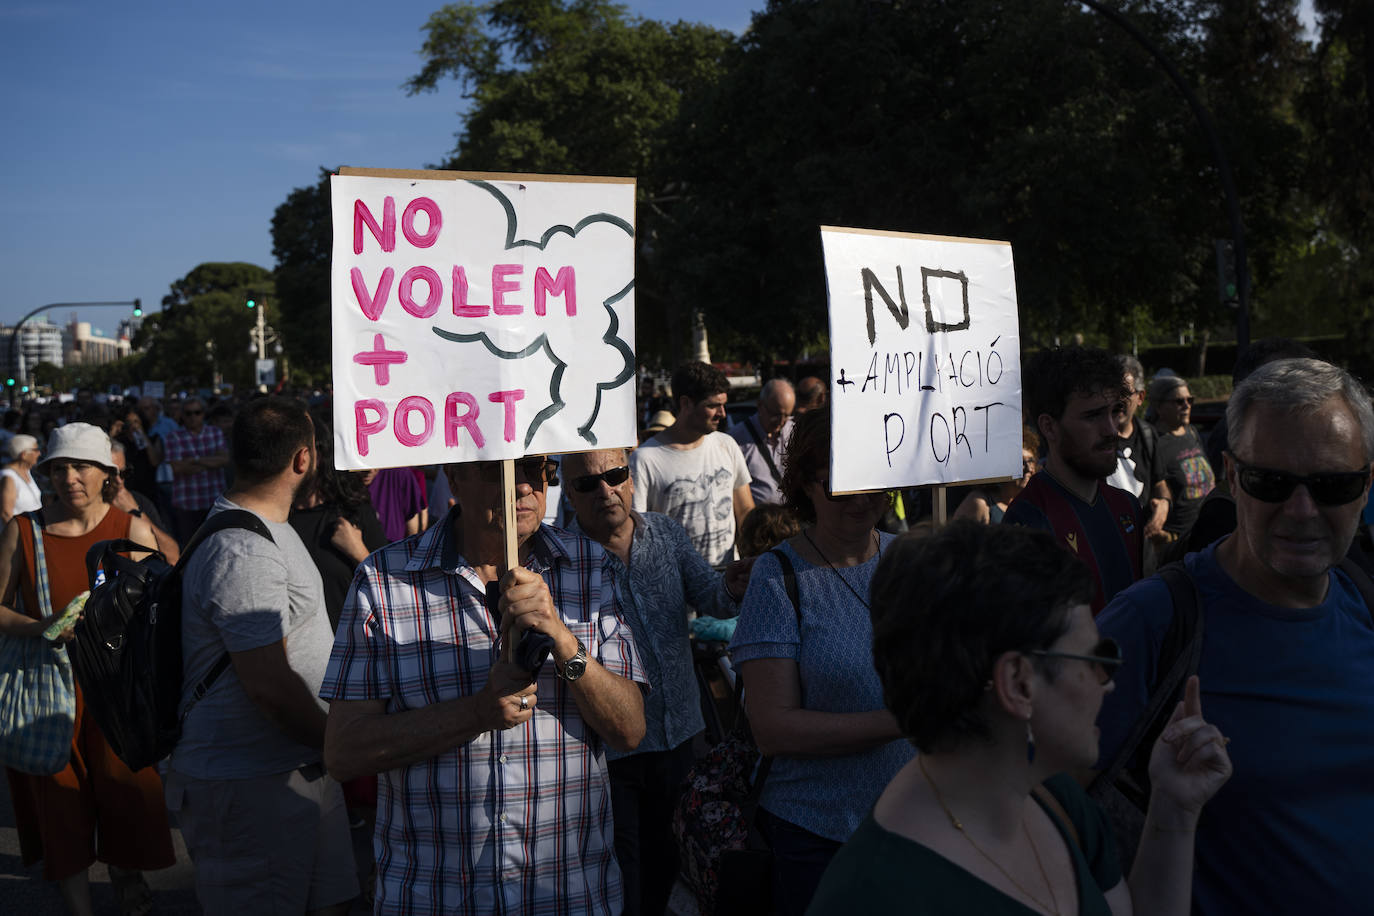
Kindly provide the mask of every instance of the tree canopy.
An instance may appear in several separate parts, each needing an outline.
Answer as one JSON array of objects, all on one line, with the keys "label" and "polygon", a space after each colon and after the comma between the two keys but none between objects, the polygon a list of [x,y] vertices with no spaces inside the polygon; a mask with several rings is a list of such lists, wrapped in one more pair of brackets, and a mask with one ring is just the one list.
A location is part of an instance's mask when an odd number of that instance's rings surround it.
[{"label": "tree canopy", "polygon": [[[644,20],[605,0],[494,0],[443,6],[426,23],[421,68],[403,87],[410,93],[456,88],[461,100],[455,146],[439,164],[452,169],[636,176],[639,183],[637,301],[640,356],[675,360],[686,354],[689,315],[703,311],[717,353],[761,361],[795,355],[824,339],[826,294],[817,226],[828,224],[1009,240],[1015,252],[1023,338],[1044,344],[1078,334],[1123,350],[1139,339],[1228,330],[1236,317],[1220,300],[1214,242],[1230,233],[1211,147],[1183,98],[1154,59],[1107,18],[1065,0],[770,0],[741,38],[702,25]],[[1374,339],[1374,272],[1369,265],[1374,107],[1369,96],[1374,15],[1361,0],[1315,0],[1322,27],[1317,43],[1303,39],[1293,0],[1124,0],[1116,5],[1175,65],[1211,112],[1234,175],[1248,236],[1254,334],[1320,332],[1364,324]],[[318,184],[293,191],[272,220],[282,332],[297,364],[327,367],[330,238],[327,172]]]},{"label": "tree canopy", "polygon": [[254,379],[249,333],[256,320],[256,314],[245,306],[248,299],[271,301],[276,298],[272,273],[261,267],[243,262],[221,263],[202,263],[184,277],[172,283],[170,293],[164,297],[162,311],[148,315],[133,342],[135,348],[146,348],[139,366],[140,379],[157,379],[173,384],[210,385],[217,370],[226,382],[245,387]]}]

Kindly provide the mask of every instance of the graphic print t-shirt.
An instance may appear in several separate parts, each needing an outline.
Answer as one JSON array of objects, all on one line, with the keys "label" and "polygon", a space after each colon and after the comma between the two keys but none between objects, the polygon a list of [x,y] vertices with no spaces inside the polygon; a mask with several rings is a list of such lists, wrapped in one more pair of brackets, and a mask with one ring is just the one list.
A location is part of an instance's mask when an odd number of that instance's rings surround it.
[{"label": "graphic print t-shirt", "polygon": [[678,521],[687,532],[695,548],[714,567],[734,560],[735,521],[732,496],[736,488],[749,485],[751,480],[739,445],[727,433],[711,432],[693,449],[670,448],[659,436],[652,437],[629,456],[634,484],[633,506],[636,510],[660,512]]},{"label": "graphic print t-shirt", "polygon": [[1164,530],[1184,535],[1192,528],[1202,502],[1215,486],[1215,476],[1206,456],[1201,439],[1195,428],[1190,425],[1182,436],[1161,434],[1158,441],[1158,453],[1173,500],[1170,512]]}]

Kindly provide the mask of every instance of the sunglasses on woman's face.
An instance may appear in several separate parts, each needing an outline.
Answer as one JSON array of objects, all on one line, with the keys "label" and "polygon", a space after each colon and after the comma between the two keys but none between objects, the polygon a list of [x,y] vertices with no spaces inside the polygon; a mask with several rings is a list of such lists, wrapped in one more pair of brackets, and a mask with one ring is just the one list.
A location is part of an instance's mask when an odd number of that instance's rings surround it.
[{"label": "sunglasses on woman's face", "polygon": [[1298,485],[1304,485],[1315,503],[1326,506],[1345,505],[1359,498],[1364,492],[1369,479],[1369,470],[1319,473],[1305,476],[1247,464],[1231,455],[1238,469],[1238,478],[1242,490],[1251,497],[1266,503],[1283,503],[1290,497]]},{"label": "sunglasses on woman's face", "polygon": [[1111,637],[1103,637],[1089,655],[1075,654],[1051,650],[1032,650],[1028,654],[1040,657],[1069,659],[1089,662],[1097,672],[1100,683],[1104,685],[1112,680],[1123,661],[1120,645]]},{"label": "sunglasses on woman's face", "polygon": [[580,493],[590,493],[596,490],[603,481],[609,486],[613,488],[622,484],[629,478],[630,472],[628,466],[618,466],[600,473],[583,475],[571,479],[571,485],[574,490]]}]

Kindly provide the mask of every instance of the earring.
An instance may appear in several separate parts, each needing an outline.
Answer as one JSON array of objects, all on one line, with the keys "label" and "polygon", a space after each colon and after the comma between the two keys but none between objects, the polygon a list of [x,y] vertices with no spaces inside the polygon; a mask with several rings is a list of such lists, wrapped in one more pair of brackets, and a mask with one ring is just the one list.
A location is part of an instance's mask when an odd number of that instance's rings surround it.
[{"label": "earring", "polygon": [[1033,764],[1035,759],[1036,752],[1035,745],[1035,741],[1030,719],[1028,717],[1027,722],[1027,758],[1028,764]]}]

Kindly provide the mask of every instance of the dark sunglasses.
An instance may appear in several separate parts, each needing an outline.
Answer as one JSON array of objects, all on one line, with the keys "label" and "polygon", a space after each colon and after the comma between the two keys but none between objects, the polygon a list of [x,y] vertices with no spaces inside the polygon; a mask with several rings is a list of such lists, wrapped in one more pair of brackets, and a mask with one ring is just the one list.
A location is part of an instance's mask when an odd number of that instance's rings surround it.
[{"label": "dark sunglasses", "polygon": [[1268,469],[1247,464],[1231,455],[1238,469],[1238,478],[1242,490],[1251,497],[1267,503],[1284,503],[1299,485],[1305,486],[1315,503],[1326,506],[1345,505],[1359,498],[1364,492],[1369,480],[1369,470],[1321,473],[1302,476],[1283,471]]},{"label": "dark sunglasses", "polygon": [[120,479],[125,480],[129,479],[133,472],[132,469],[126,468],[119,471],[118,475]]},{"label": "dark sunglasses", "polygon": [[[520,482],[521,478],[535,489],[541,489],[547,484],[557,484],[558,462],[548,458],[537,457],[518,460],[513,463],[517,474],[516,483]],[[499,482],[501,473],[499,460],[482,464],[480,474],[483,480],[489,482]]]},{"label": "dark sunglasses", "polygon": [[1115,640],[1109,637],[1103,637],[1093,649],[1090,655],[1073,654],[1051,650],[1031,650],[1028,654],[1041,657],[1080,660],[1088,662],[1096,669],[1100,683],[1104,685],[1111,681],[1123,662],[1121,647]]},{"label": "dark sunglasses", "polygon": [[589,493],[595,491],[603,480],[609,487],[615,487],[624,483],[630,476],[629,466],[618,466],[596,474],[589,474],[576,477],[571,480],[571,485],[574,490],[580,493]]},{"label": "dark sunglasses", "polygon": [[1195,398],[1191,396],[1187,397],[1180,397],[1168,399],[1165,403],[1171,403],[1179,407],[1190,407],[1194,404]]}]

